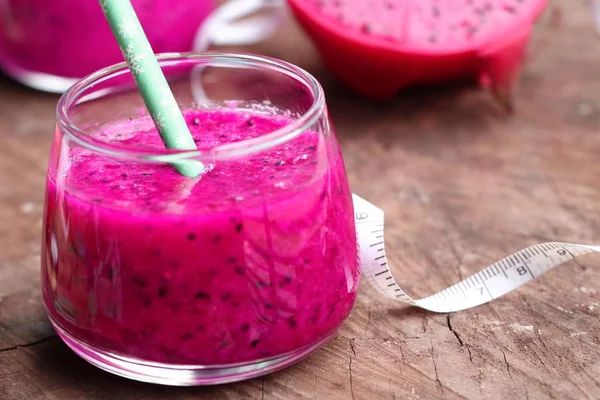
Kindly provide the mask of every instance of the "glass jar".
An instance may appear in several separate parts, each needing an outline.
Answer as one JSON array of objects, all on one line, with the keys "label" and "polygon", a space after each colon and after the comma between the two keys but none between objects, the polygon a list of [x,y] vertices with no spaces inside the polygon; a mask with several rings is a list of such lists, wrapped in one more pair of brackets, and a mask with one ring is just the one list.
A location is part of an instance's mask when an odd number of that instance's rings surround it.
[{"label": "glass jar", "polygon": [[[176,385],[195,385],[231,382],[269,373],[302,359],[330,339],[351,312],[357,292],[359,277],[352,199],[340,148],[328,117],[323,90],[313,77],[297,67],[274,59],[241,54],[199,53],[160,55],[159,60],[197,144],[198,152],[176,152],[164,149],[126,66],[121,64],[100,71],[75,84],[59,99],[58,118],[48,169],[43,234],[42,267],[43,298],[51,321],[64,342],[83,358],[105,370],[137,380]],[[175,158],[200,160],[207,168],[197,180],[180,176],[170,164]]]},{"label": "glass jar", "polygon": [[[33,88],[51,92],[62,93],[79,78],[99,69],[123,60],[118,46],[103,15],[98,0],[0,0],[0,68],[13,78]],[[215,8],[215,0],[131,0],[155,53],[191,51],[195,34],[201,23]]]}]

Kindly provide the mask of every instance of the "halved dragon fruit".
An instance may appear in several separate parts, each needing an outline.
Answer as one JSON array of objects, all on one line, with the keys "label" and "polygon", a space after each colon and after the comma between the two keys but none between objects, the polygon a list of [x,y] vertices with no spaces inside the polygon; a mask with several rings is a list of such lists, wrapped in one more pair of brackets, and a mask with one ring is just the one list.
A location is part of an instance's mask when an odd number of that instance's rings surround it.
[{"label": "halved dragon fruit", "polygon": [[354,89],[374,99],[387,100],[404,87],[414,84],[428,84],[461,77],[477,77],[482,86],[490,88],[506,106],[510,106],[510,94],[520,69],[535,20],[547,4],[547,0],[287,0],[297,19],[315,43],[327,67]]}]

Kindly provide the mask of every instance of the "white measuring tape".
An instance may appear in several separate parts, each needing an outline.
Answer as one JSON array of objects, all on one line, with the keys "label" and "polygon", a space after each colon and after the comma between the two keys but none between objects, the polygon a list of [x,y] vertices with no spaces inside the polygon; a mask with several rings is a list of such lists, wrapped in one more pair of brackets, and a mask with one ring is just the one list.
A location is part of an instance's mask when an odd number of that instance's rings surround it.
[{"label": "white measuring tape", "polygon": [[600,252],[600,246],[595,246],[555,242],[543,243],[526,248],[506,257],[458,283],[430,296],[420,299],[413,299],[402,290],[391,273],[385,252],[384,239],[384,214],[382,210],[357,195],[353,195],[353,199],[360,261],[363,275],[377,291],[387,297],[407,303],[433,312],[446,313],[468,309],[484,304],[502,296],[507,293],[536,278],[555,267],[582,255],[593,252]]}]

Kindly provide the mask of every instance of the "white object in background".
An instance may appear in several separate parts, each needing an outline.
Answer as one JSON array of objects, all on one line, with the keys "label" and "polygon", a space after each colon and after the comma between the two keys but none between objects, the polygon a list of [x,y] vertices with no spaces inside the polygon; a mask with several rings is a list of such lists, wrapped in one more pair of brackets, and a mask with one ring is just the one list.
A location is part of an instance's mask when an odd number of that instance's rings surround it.
[{"label": "white object in background", "polygon": [[[193,51],[200,52],[209,50],[211,46],[236,46],[256,44],[265,40],[271,36],[279,29],[287,14],[287,6],[285,0],[230,0],[219,7],[207,17],[197,32],[193,45]],[[201,82],[202,67],[197,65],[192,72],[192,92],[197,104],[206,104],[206,95]]]}]

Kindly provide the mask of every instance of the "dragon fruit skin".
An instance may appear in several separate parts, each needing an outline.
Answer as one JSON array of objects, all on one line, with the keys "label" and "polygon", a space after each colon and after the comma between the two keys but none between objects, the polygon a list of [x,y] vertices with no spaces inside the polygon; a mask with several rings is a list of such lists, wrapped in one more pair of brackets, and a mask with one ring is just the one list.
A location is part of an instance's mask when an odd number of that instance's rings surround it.
[{"label": "dragon fruit skin", "polygon": [[[514,19],[494,28],[481,40],[472,42],[458,40],[453,44],[426,45],[408,40],[395,42],[351,28],[322,13],[310,0],[287,0],[297,20],[314,42],[326,66],[347,85],[368,97],[383,101],[390,99],[400,90],[413,84],[430,84],[458,78],[475,77],[483,87],[489,88],[509,108],[512,88],[519,75],[521,65],[524,59],[534,23],[547,4],[547,0],[528,0],[534,2],[526,14],[516,14]],[[400,0],[401,10],[397,8],[398,22],[411,17],[410,0]],[[445,21],[441,14],[440,25]]]}]

